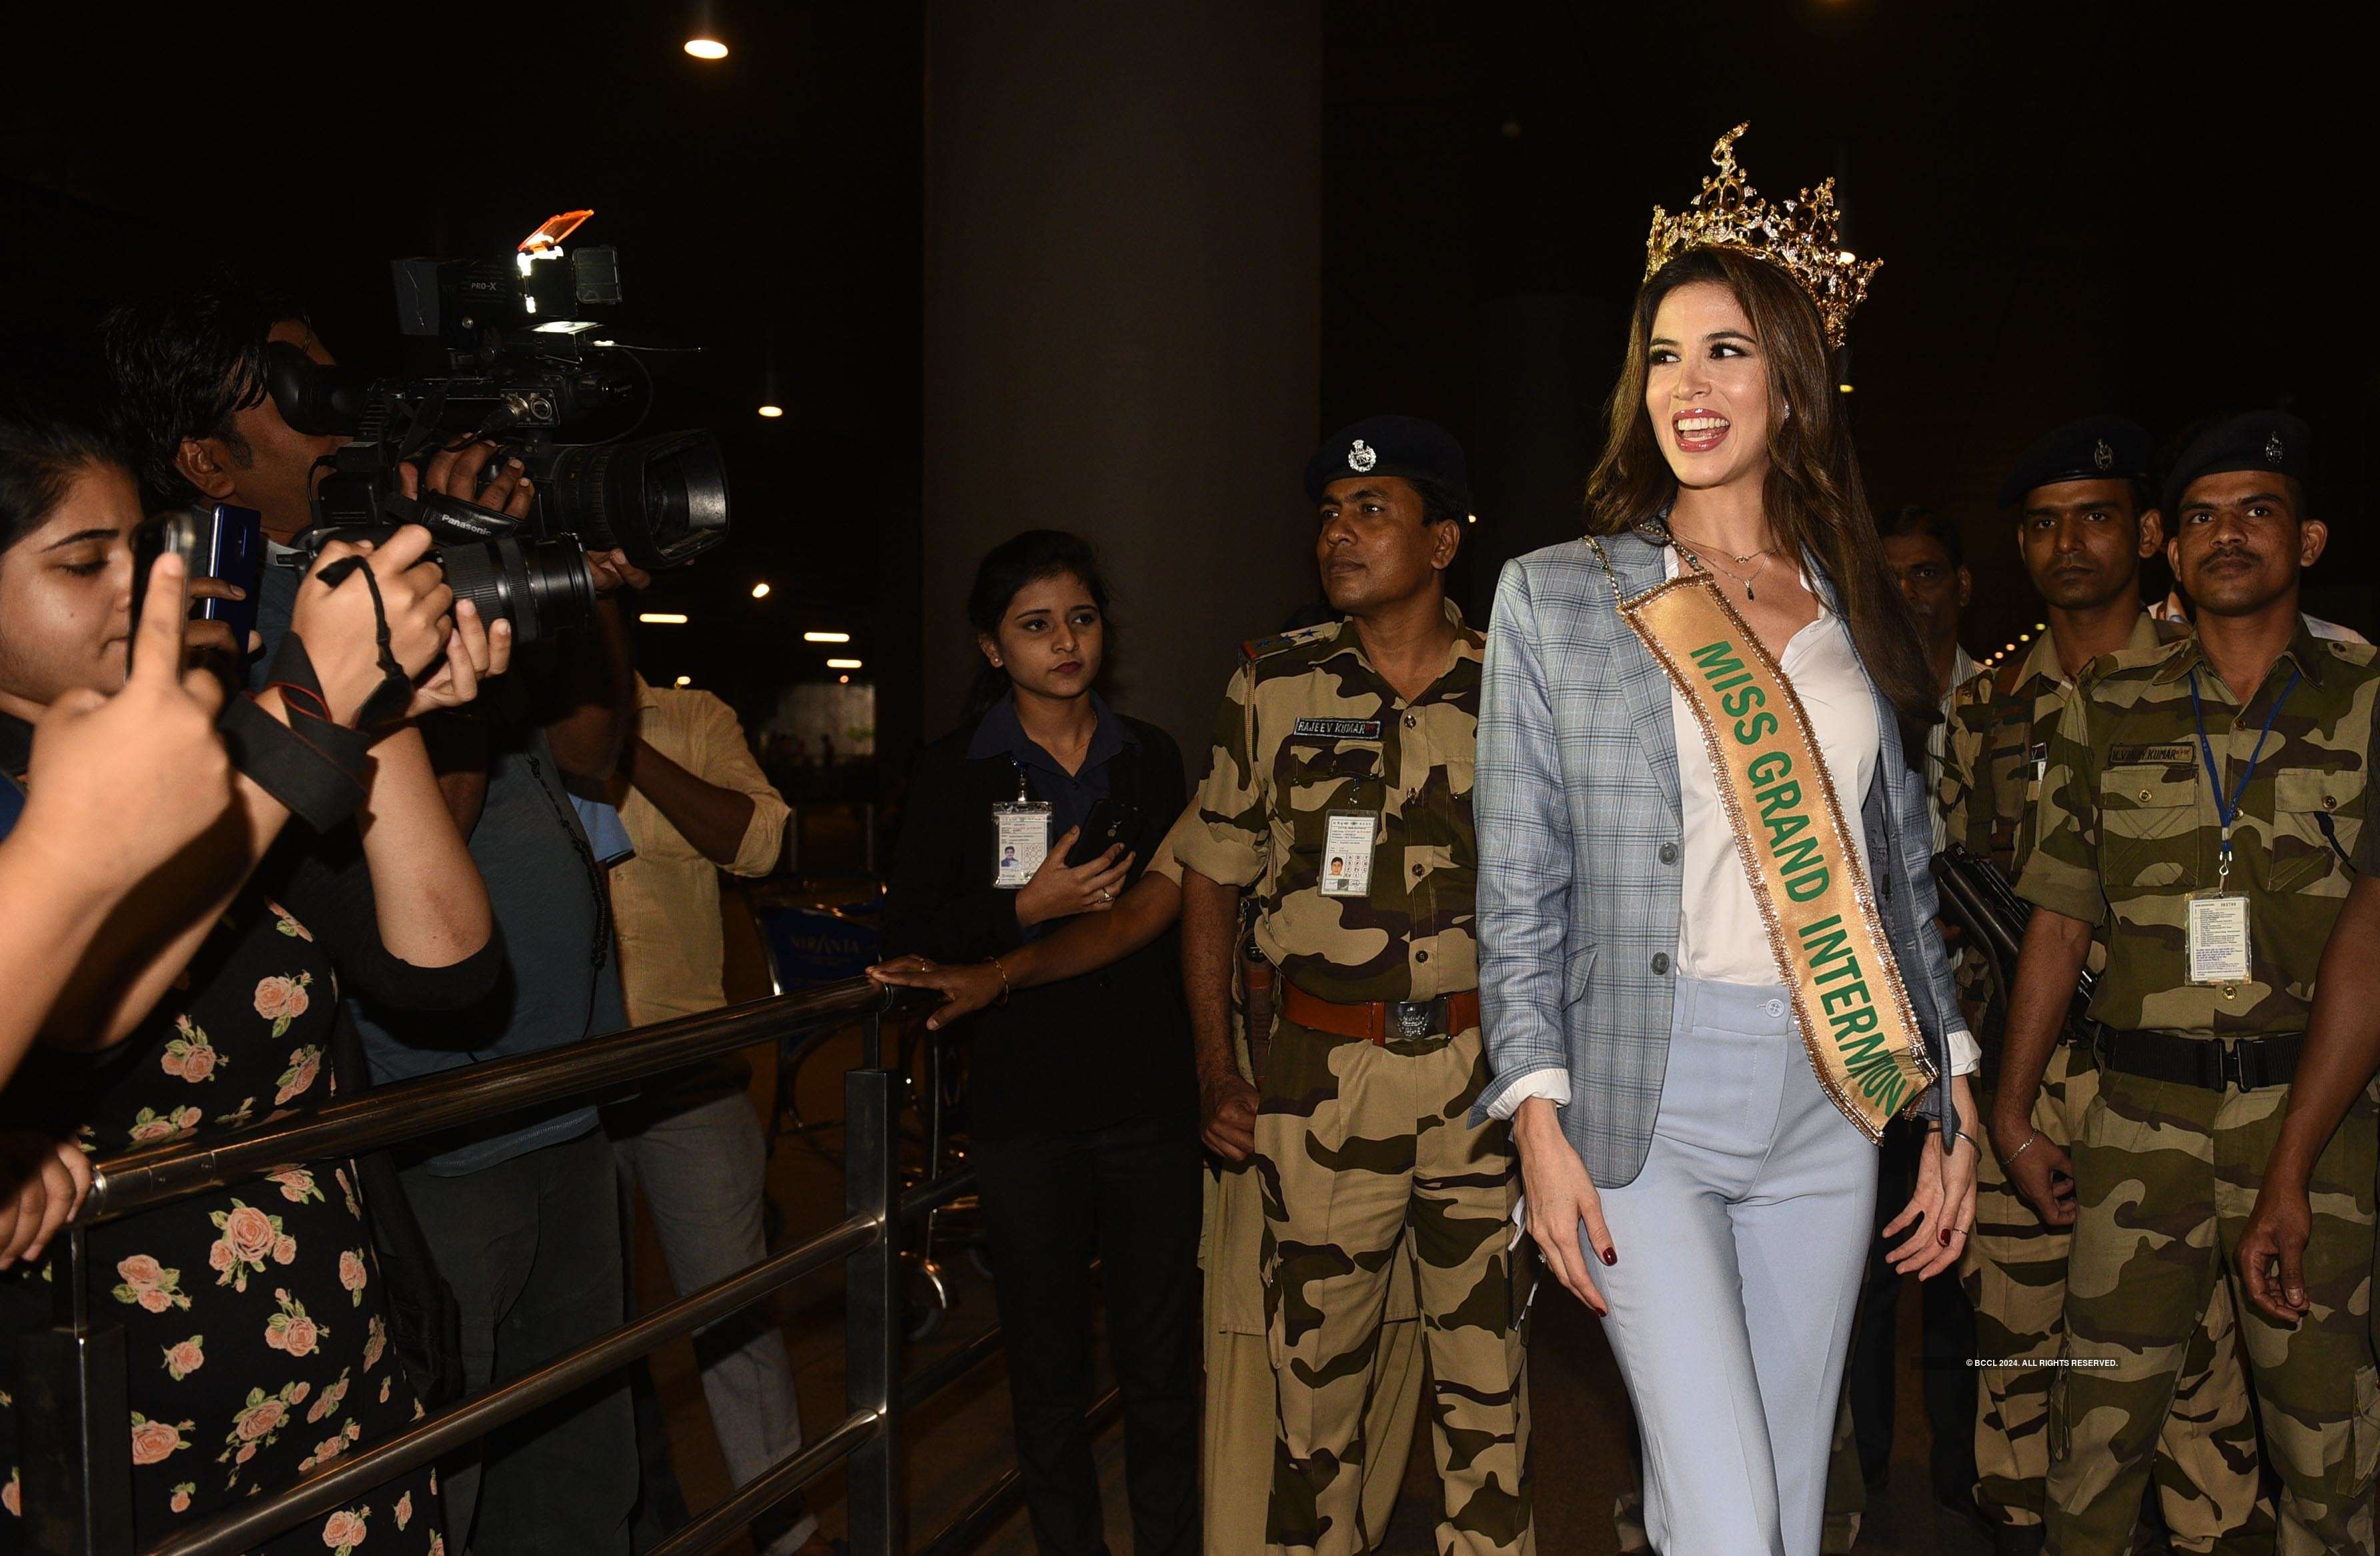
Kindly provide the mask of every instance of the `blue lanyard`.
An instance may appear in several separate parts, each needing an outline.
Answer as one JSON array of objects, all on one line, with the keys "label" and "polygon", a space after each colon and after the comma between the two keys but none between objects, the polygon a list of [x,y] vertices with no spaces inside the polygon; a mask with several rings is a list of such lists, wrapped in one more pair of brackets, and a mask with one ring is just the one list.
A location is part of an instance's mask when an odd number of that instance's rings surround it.
[{"label": "blue lanyard", "polygon": [[2293,665],[2289,679],[2266,713],[2254,748],[2239,782],[2227,799],[2205,726],[2196,666],[2190,673],[2191,696],[2200,746],[2217,808],[2221,830],[2217,891],[2227,883],[2231,857],[2231,829],[2273,723],[2300,680],[2300,671]]}]

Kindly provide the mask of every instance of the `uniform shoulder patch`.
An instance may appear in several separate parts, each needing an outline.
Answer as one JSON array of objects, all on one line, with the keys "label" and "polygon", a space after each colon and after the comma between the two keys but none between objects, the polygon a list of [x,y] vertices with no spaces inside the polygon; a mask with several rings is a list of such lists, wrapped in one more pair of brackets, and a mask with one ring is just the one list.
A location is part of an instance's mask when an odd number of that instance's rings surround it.
[{"label": "uniform shoulder patch", "polygon": [[1292,649],[1323,640],[1336,635],[1341,624],[1332,620],[1285,633],[1270,635],[1244,642],[1242,648],[1244,658],[1251,663]]}]

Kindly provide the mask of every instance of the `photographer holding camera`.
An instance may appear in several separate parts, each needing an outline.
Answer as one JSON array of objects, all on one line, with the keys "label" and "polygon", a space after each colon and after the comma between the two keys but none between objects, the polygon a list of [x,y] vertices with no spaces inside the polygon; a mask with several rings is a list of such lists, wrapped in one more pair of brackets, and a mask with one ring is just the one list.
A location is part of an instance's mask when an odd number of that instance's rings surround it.
[{"label": "photographer holding camera", "polygon": [[[440,784],[486,886],[504,944],[504,970],[493,993],[468,1010],[425,1023],[371,999],[353,1006],[376,1084],[565,1046],[626,1025],[600,873],[562,784],[565,773],[599,784],[613,772],[633,703],[626,634],[614,602],[596,606],[595,651],[532,652],[469,713],[426,726]],[[402,1178],[431,1251],[461,1309],[463,1380],[472,1392],[527,1374],[620,1323],[625,1289],[615,1175],[593,1106],[565,1106],[439,1142],[443,1149],[407,1164]],[[270,544],[258,619],[268,654],[288,622],[297,577],[288,545],[314,526],[317,482],[345,438],[297,431],[276,395],[291,367],[332,361],[302,311],[285,299],[215,286],[115,310],[103,329],[109,370],[145,444],[145,476],[158,492],[256,508]],[[638,1477],[631,1411],[625,1388],[582,1393],[490,1436],[478,1461],[451,1466],[443,1478],[453,1549],[502,1556],[528,1550],[625,1555]],[[517,517],[528,513],[533,489],[521,465],[482,444],[439,450],[419,472],[404,468],[406,496],[438,493]],[[648,581],[622,553],[586,558],[598,593]]]}]

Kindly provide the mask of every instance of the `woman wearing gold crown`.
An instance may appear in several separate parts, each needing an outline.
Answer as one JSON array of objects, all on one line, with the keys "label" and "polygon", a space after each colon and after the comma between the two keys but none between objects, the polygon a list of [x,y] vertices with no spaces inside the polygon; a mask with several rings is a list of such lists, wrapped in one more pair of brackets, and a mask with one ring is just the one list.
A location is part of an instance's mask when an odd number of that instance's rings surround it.
[{"label": "woman wearing gold crown", "polygon": [[1701,196],[1675,219],[1658,210],[1602,457],[1589,485],[1587,537],[1517,559],[1503,570],[1488,638],[1475,803],[1479,833],[1478,921],[1487,1048],[1496,1073],[1481,1111],[1512,1118],[1526,1185],[1526,1224],[1556,1278],[1603,1317],[1643,1428],[1648,1536],[1667,1556],[1812,1556],[1819,1548],[1828,1443],[1877,1193],[1874,1140],[1894,1114],[1917,1113],[1933,1128],[1914,1196],[1888,1226],[1895,1269],[1929,1277],[1954,1269],[1973,1214],[1975,1044],[1964,1029],[1935,918],[1927,802],[1914,765],[1937,698],[1914,630],[1885,565],[1828,360],[1876,267],[1839,248],[1831,184],[1776,206],[1757,198],[1733,163],[1738,128],[1718,142]]}]

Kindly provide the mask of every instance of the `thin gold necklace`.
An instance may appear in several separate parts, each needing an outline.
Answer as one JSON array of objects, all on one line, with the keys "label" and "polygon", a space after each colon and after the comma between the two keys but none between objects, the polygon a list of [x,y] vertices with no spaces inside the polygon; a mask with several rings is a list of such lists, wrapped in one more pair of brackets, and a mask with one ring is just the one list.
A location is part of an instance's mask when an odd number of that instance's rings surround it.
[{"label": "thin gold necklace", "polygon": [[1756,601],[1754,583],[1765,570],[1772,547],[1734,558],[1739,564],[1755,557],[1761,560],[1749,575],[1740,574],[1714,561],[1692,544],[1680,541],[1681,547],[1701,563],[1733,579],[1743,589],[1748,602]]}]

